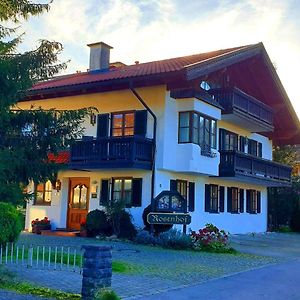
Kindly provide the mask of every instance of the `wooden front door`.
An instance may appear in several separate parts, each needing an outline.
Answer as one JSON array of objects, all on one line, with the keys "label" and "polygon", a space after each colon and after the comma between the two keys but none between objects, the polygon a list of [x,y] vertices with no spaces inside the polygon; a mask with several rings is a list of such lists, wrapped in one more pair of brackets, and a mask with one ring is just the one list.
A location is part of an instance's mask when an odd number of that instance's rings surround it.
[{"label": "wooden front door", "polygon": [[89,200],[89,190],[90,178],[70,178],[69,187],[68,211],[67,220],[67,228],[72,229],[79,230],[81,221],[85,220],[88,212]]}]

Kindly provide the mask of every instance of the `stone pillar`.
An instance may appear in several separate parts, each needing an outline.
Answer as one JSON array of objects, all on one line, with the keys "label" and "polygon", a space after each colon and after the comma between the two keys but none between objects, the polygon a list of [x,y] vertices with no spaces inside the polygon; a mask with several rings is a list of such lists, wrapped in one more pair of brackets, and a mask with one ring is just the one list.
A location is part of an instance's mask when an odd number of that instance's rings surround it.
[{"label": "stone pillar", "polygon": [[95,295],[98,290],[102,288],[111,286],[112,268],[112,255],[110,246],[91,246],[87,245],[82,247],[83,250],[84,248],[83,267],[82,292],[82,300],[89,300],[94,299]]}]

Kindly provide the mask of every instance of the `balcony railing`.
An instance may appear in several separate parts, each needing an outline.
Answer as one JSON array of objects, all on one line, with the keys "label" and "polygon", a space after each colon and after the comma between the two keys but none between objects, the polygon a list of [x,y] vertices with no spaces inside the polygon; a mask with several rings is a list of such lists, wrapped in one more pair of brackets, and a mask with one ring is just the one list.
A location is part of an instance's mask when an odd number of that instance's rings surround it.
[{"label": "balcony railing", "polygon": [[153,160],[153,140],[139,137],[112,137],[88,140],[77,141],[71,148],[71,159],[70,163],[72,167],[82,167],[95,169],[100,168],[132,168],[151,169]]},{"label": "balcony railing", "polygon": [[230,114],[235,113],[250,117],[269,126],[273,127],[273,112],[271,108],[265,104],[253,97],[245,93],[238,88],[234,87],[234,88],[213,89],[209,92],[215,97],[213,98],[220,103],[224,109],[223,114]]},{"label": "balcony railing", "polygon": [[[284,165],[271,161],[236,151],[220,151],[220,155],[219,176],[224,177],[244,176],[251,177],[255,177],[256,179],[268,181],[275,181],[281,184],[278,185],[289,185],[291,181],[291,167]],[[271,186],[277,185],[273,183],[269,185]]]}]

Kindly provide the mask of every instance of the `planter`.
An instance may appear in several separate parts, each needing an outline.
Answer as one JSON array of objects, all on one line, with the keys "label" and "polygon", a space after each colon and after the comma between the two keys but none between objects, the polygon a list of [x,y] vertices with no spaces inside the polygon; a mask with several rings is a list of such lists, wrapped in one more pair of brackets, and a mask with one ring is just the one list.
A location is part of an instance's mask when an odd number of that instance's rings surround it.
[{"label": "planter", "polygon": [[84,230],[80,230],[79,236],[82,237],[87,237],[87,231],[85,228]]},{"label": "planter", "polygon": [[51,225],[50,223],[48,224],[33,224],[32,227],[32,233],[41,234],[41,231],[44,230],[51,230]]}]

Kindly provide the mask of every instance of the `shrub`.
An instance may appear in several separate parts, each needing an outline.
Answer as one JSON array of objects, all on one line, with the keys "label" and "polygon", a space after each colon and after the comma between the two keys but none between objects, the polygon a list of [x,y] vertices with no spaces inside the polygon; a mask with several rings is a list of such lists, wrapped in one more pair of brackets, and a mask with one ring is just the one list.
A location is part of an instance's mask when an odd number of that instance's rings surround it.
[{"label": "shrub", "polygon": [[4,244],[8,242],[13,242],[17,240],[22,229],[21,217],[20,217],[19,213],[16,208],[11,205],[12,204],[0,202],[0,244]]},{"label": "shrub", "polygon": [[134,239],[137,233],[135,227],[132,222],[132,218],[130,214],[127,211],[123,210],[122,211],[120,214],[119,222],[120,224],[119,226],[120,230],[118,236],[120,238],[122,238],[132,240]]},{"label": "shrub", "polygon": [[161,233],[158,237],[158,244],[161,246],[165,248],[180,249],[191,249],[193,245],[192,242],[191,236],[183,234],[182,232],[176,229],[172,229],[168,231]]},{"label": "shrub", "polygon": [[292,232],[292,228],[291,230],[290,226],[286,225],[279,225],[278,232],[285,233],[287,233]]},{"label": "shrub", "polygon": [[97,300],[120,300],[120,299],[115,292],[109,289],[101,288],[103,289],[101,289],[96,293],[95,298]]},{"label": "shrub", "polygon": [[86,228],[88,235],[88,236],[105,235],[110,235],[112,231],[112,228],[110,224],[107,219],[106,213],[103,211],[96,209],[97,210],[90,211],[87,216],[86,219]]},{"label": "shrub", "polygon": [[[144,224],[145,225],[144,230],[150,231],[150,225],[147,221],[147,216],[151,211],[151,204],[144,209],[142,216]],[[165,232],[171,229],[173,225],[159,225],[155,224],[154,227],[154,231],[155,235],[159,235],[160,233]]]},{"label": "shrub", "polygon": [[137,233],[135,240],[136,243],[148,245],[157,245],[158,241],[157,238],[150,234],[149,231],[143,230],[142,230]]},{"label": "shrub", "polygon": [[194,249],[196,250],[200,250],[212,252],[225,253],[232,253],[236,251],[234,249],[229,247],[228,234],[224,230],[220,230],[215,226],[212,224],[206,224],[204,228],[199,230],[198,232],[192,231],[191,233],[191,237]]}]

